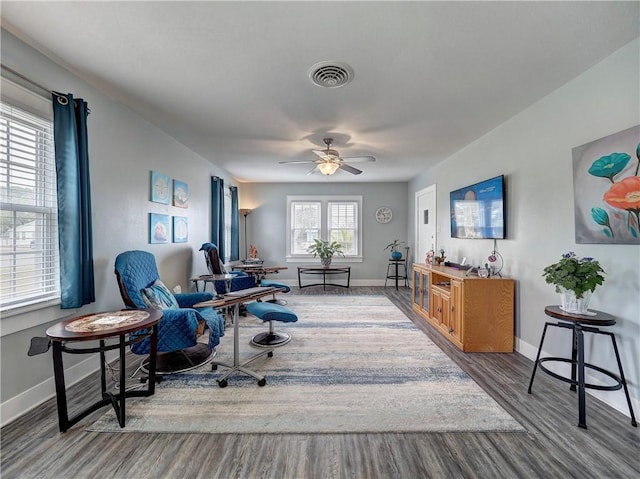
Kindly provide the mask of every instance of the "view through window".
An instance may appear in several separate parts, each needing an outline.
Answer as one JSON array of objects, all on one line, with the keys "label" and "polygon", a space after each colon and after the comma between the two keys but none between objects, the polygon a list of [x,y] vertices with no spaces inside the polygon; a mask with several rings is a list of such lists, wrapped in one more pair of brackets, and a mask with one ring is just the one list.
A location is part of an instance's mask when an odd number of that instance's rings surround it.
[{"label": "view through window", "polygon": [[39,302],[60,299],[59,275],[56,183],[51,102],[2,78],[2,99],[0,103],[0,254],[0,309],[4,310]]},{"label": "view through window", "polygon": [[308,249],[315,239],[321,239],[338,242],[342,245],[346,260],[361,257],[361,221],[360,214],[362,203],[362,196],[287,196],[287,203],[288,207],[287,218],[289,237],[287,248],[287,256],[291,258],[299,257],[304,258],[311,257]]}]

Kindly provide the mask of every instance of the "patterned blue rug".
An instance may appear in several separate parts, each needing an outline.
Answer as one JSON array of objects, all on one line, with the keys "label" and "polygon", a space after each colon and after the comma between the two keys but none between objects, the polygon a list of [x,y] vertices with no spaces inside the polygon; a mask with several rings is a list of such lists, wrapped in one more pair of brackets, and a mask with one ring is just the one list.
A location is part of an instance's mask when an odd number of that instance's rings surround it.
[{"label": "patterned blue rug", "polygon": [[[151,398],[134,399],[127,401],[127,423],[124,429],[119,428],[113,411],[108,411],[87,430],[111,432],[222,433],[348,433],[481,431],[486,432],[525,432],[522,426],[506,412],[384,296],[288,296],[288,306],[300,317],[297,323],[277,324],[275,328],[292,334],[292,342],[274,350],[273,358],[263,357],[248,366],[266,376],[267,386],[258,387],[254,378],[241,374],[231,375],[226,388],[220,388],[215,380],[226,368],[213,372],[209,365],[187,373],[165,377]],[[254,317],[240,318],[240,343],[241,359],[260,351],[249,345],[250,338],[268,327]],[[233,328],[229,327],[218,350],[218,360],[231,362],[233,353]]]}]

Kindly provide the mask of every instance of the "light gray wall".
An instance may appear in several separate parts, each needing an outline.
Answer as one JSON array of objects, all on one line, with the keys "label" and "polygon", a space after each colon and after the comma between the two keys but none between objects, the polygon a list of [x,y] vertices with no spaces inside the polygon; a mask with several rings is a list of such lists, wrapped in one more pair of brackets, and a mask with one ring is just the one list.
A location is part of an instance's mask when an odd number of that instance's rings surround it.
[{"label": "light gray wall", "polygon": [[[640,246],[576,244],[574,237],[574,216],[572,148],[640,124],[639,43],[637,39],[575,79],[430,170],[424,172],[409,183],[409,217],[414,218],[414,193],[431,184],[437,184],[437,205],[439,226],[438,245],[446,250],[448,256],[461,258],[465,255],[472,264],[483,264],[493,247],[493,240],[463,240],[450,238],[449,211],[449,191],[501,174],[507,175],[508,239],[498,241],[497,247],[505,259],[504,275],[517,279],[516,333],[518,350],[533,359],[546,318],[543,311],[546,304],[558,304],[559,300],[552,285],[546,284],[541,276],[544,266],[557,261],[562,253],[573,251],[580,255],[598,258],[607,274],[605,284],[597,289],[591,301],[591,308],[615,314],[619,322],[609,330],[616,334],[626,376],[637,407],[640,396],[640,274]],[[617,369],[610,341],[604,336],[587,338],[588,360],[612,370]],[[554,330],[548,334],[547,350],[554,355],[565,355],[570,345],[568,336]],[[599,397],[628,414],[623,394],[618,391],[597,393]],[[413,239],[414,227],[410,220],[409,235]],[[424,252],[418,252],[418,257],[424,257]]]},{"label": "light gray wall", "polygon": [[[161,278],[171,288],[179,284],[184,291],[191,286],[189,277],[206,272],[206,265],[198,247],[210,239],[210,175],[216,175],[225,179],[225,184],[233,184],[229,173],[219,169],[122,105],[96,90],[3,30],[2,35],[2,63],[50,89],[72,93],[87,100],[91,111],[89,119],[89,136],[96,295],[96,302],[80,309],[62,311],[58,306],[1,318],[1,394],[3,421],[15,405],[32,403],[47,394],[53,394],[51,353],[28,358],[29,339],[34,336],[43,336],[48,326],[62,318],[91,312],[118,309],[123,307],[116,283],[113,268],[116,255],[131,248],[151,251],[156,257]],[[148,245],[148,216],[150,212],[187,217],[189,222],[189,243]],[[185,209],[149,202],[150,170],[155,170],[187,183],[189,187],[189,208]],[[88,357],[65,355],[65,366],[72,367]]]},{"label": "light gray wall", "polygon": [[[361,195],[363,199],[363,263],[351,263],[353,284],[379,284],[384,281],[390,252],[383,249],[396,238],[407,243],[407,183],[331,183],[329,178],[326,183],[279,184],[275,183],[246,183],[241,185],[239,201],[241,208],[249,208],[253,210],[247,218],[247,235],[250,244],[254,244],[258,248],[259,257],[269,262],[288,266],[289,270],[281,271],[276,279],[291,280],[297,277],[297,263],[286,263],[286,195]],[[380,224],[375,219],[375,212],[379,206],[389,206],[393,212],[392,221],[386,224]],[[245,228],[241,221],[241,231]],[[241,251],[245,250],[242,242]],[[339,262],[339,258],[333,260]]]},{"label": "light gray wall", "polygon": [[[571,148],[638,124],[639,44],[637,40],[544,99],[408,184],[244,184],[240,186],[240,206],[255,209],[248,221],[249,238],[268,261],[280,262],[284,257],[285,194],[360,194],[364,196],[365,261],[354,270],[354,277],[364,280],[382,279],[387,267],[384,246],[396,237],[413,243],[414,193],[436,182],[438,189],[438,218],[441,244],[449,254],[480,262],[494,246],[489,240],[454,240],[449,237],[448,212],[448,191],[501,173],[508,176],[509,239],[498,242],[498,248],[505,258],[505,274],[517,280],[517,348],[531,358],[546,318],[542,311],[544,305],[558,302],[552,288],[541,279],[542,268],[568,250],[598,258],[608,272],[606,284],[597,291],[591,306],[617,315],[619,323],[611,329],[618,337],[627,377],[636,402],[639,395],[640,278],[640,248],[633,246],[578,245],[574,244]],[[144,120],[2,30],[2,63],[51,88],[86,98],[92,110],[89,122],[97,303],[78,310],[63,312],[57,307],[2,318],[0,347],[2,423],[19,404],[27,406],[54,394],[50,354],[27,358],[28,338],[44,334],[46,327],[65,316],[122,307],[112,270],[116,254],[129,249],[147,249],[156,255],[161,276],[170,287],[180,284],[186,289],[190,275],[203,273],[206,268],[197,247],[209,239],[209,175],[222,176],[229,184],[231,177],[208,161],[216,158],[202,158]],[[188,211],[148,202],[149,170],[155,170],[189,183],[190,203]],[[147,218],[149,211],[189,217],[189,244],[148,245]],[[594,362],[616,369],[609,344],[588,341],[588,355]],[[372,215],[381,204],[394,209],[394,220],[385,226],[377,224]],[[569,344],[557,334],[546,348],[554,354],[564,353]],[[626,413],[620,391],[600,394],[603,399]],[[74,365],[83,358],[65,357],[65,365]],[[282,277],[292,278],[295,273],[289,270]],[[424,252],[416,252],[416,258],[424,258]]]}]

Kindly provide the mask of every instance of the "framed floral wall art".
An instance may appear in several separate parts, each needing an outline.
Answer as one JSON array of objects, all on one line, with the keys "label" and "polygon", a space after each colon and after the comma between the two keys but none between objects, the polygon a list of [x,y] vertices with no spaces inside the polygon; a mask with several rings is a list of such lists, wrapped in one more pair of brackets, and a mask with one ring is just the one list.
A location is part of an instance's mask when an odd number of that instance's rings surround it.
[{"label": "framed floral wall art", "polygon": [[573,163],[575,219],[575,239],[578,244],[640,244],[640,179],[639,175],[640,165],[640,126],[636,126],[572,149]]}]

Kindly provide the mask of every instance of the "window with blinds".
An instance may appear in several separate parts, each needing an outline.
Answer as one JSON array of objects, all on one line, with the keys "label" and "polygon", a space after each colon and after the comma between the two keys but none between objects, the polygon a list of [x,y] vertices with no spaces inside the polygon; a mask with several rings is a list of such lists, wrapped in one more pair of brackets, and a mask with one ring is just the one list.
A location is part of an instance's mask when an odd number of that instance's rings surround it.
[{"label": "window with blinds", "polygon": [[290,228],[290,233],[291,253],[295,255],[309,255],[308,247],[313,244],[313,239],[320,239],[321,227],[321,203],[318,201],[295,201],[291,203],[290,212],[292,228]]},{"label": "window with blinds", "polygon": [[342,244],[344,255],[354,255],[358,252],[356,240],[358,236],[357,206],[357,202],[328,201],[328,236],[330,241],[336,241]]},{"label": "window with blinds", "polygon": [[[361,256],[361,222],[360,213],[363,199],[359,196],[287,196],[287,202],[288,206],[287,221],[289,236],[287,247],[287,257],[311,258],[307,248],[313,244],[313,239],[326,239],[330,241],[336,241],[342,244],[345,258],[353,260]],[[340,262],[340,257],[333,259]]]},{"label": "window with blinds", "polygon": [[60,298],[57,220],[56,177],[55,170],[51,102],[3,79],[0,106],[0,261],[0,311],[44,301],[56,300]]}]

